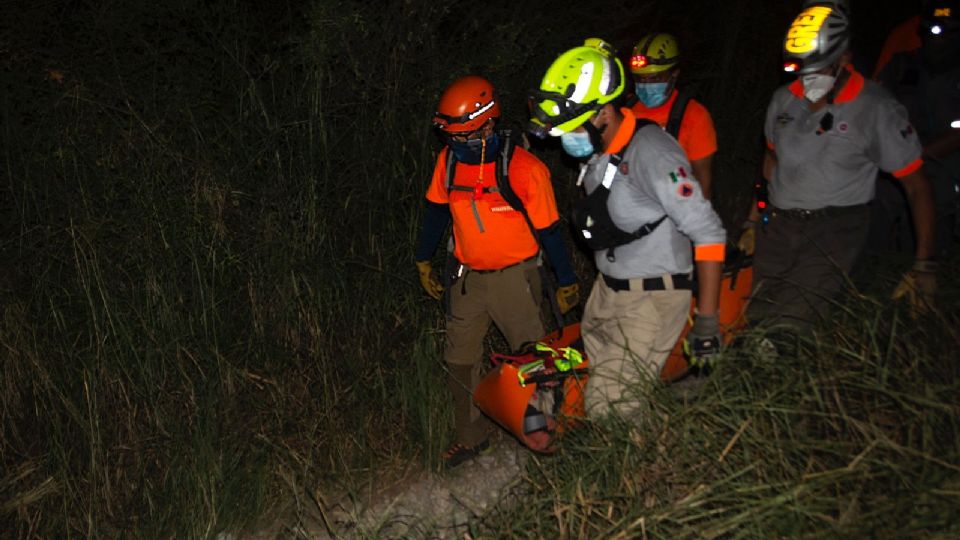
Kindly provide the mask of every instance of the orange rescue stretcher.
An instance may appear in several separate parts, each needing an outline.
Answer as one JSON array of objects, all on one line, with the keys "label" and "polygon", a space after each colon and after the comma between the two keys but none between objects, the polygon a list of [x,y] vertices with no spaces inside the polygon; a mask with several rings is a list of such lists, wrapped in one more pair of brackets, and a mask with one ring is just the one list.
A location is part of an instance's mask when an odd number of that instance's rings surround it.
[{"label": "orange rescue stretcher", "polygon": [[[589,361],[584,351],[578,322],[551,333],[518,355],[492,354],[493,369],[482,378],[472,394],[476,406],[533,451],[553,453],[557,436],[574,427],[585,415],[583,392],[589,378]],[[745,326],[745,311],[752,284],[752,269],[749,258],[740,254],[728,258],[721,284],[719,319],[724,343],[729,343],[737,331]],[[684,348],[685,339],[691,328],[696,302],[695,297],[691,304],[690,319],[681,333],[676,345],[661,370],[660,377],[665,383],[675,381],[687,375],[691,369],[689,357]]]},{"label": "orange rescue stretcher", "polygon": [[588,362],[583,351],[579,322],[546,336],[535,344],[524,354],[511,356],[495,353],[490,357],[495,368],[482,379],[473,392],[474,403],[488,416],[498,423],[531,449],[541,452],[553,452],[553,437],[573,426],[585,416],[583,390],[588,378]]},{"label": "orange rescue stretcher", "polygon": [[[728,345],[737,332],[746,326],[746,308],[752,288],[753,276],[752,258],[736,250],[733,254],[728,253],[722,276],[719,298],[719,321],[723,343]],[[668,382],[679,380],[688,374],[691,368],[689,356],[684,349],[685,338],[691,329],[696,307],[696,296],[693,297],[688,322],[682,331],[675,346],[661,370],[660,377],[663,381]]]}]

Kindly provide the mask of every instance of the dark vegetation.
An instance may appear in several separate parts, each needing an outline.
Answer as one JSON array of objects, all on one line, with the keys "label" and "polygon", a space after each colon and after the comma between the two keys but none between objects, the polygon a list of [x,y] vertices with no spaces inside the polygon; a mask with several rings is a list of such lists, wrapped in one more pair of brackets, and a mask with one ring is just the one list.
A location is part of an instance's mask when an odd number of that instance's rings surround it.
[{"label": "dark vegetation", "polygon": [[[767,98],[779,80],[777,43],[799,3],[750,0],[667,2],[352,2],[33,2],[13,0],[0,7],[0,359],[0,536],[14,538],[112,537],[199,538],[251,526],[291,499],[314,505],[328,485],[344,486],[411,460],[431,468],[448,438],[449,415],[438,354],[440,311],[419,289],[410,254],[437,145],[428,124],[440,90],[456,76],[480,72],[501,87],[507,121],[523,125],[526,93],[556,54],[590,36],[606,37],[626,53],[638,35],[660,27],[677,33],[686,50],[683,81],[713,112],[720,139],[715,198],[725,223],[741,220],[758,166],[760,126]],[[529,537],[747,536],[957,534],[949,510],[959,503],[955,292],[945,286],[943,313],[916,326],[892,306],[863,296],[843,313],[844,322],[797,362],[768,363],[744,353],[709,382],[714,392],[693,405],[658,395],[646,424],[634,429],[603,426],[581,432],[565,452],[530,472],[531,499],[477,524],[479,532],[507,531]],[[905,7],[856,3],[862,50],[873,50]],[[576,192],[556,145],[536,143],[535,150],[551,165],[561,206]],[[879,292],[897,272],[893,268],[870,273]],[[579,254],[581,276],[590,277],[589,263]]]}]

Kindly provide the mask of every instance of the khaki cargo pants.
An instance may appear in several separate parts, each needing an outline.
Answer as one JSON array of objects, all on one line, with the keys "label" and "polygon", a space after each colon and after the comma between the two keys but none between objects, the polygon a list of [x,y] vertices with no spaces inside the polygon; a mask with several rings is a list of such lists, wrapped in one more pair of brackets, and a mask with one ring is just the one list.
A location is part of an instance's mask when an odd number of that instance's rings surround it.
[{"label": "khaki cargo pants", "polygon": [[448,382],[454,401],[455,428],[458,442],[472,447],[485,439],[491,427],[490,423],[472,403],[472,393],[480,379],[484,339],[492,321],[502,333],[514,352],[524,343],[542,338],[545,332],[540,316],[541,281],[536,258],[496,271],[466,271],[465,275],[451,284],[447,292],[450,296],[450,309],[446,319],[446,332],[444,359],[448,366],[450,375]]},{"label": "khaki cargo pants", "polygon": [[588,415],[595,416],[613,411],[622,414],[631,414],[643,408],[646,393],[659,379],[659,373],[673,348],[687,319],[691,303],[691,290],[671,290],[642,291],[641,280],[630,280],[631,290],[614,291],[598,275],[586,304],[581,329],[585,348],[590,364],[589,369],[590,377],[585,390],[585,407]]}]

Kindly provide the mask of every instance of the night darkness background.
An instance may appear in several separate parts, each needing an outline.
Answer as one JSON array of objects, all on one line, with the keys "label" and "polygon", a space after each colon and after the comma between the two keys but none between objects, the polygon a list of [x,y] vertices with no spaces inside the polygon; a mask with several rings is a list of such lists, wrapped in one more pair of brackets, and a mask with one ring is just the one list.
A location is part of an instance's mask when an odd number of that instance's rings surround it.
[{"label": "night darkness background", "polygon": [[[449,416],[438,359],[442,314],[420,291],[411,256],[438,143],[429,123],[441,90],[458,76],[474,73],[490,78],[502,93],[505,125],[526,124],[526,96],[555,56],[589,37],[603,37],[627,56],[641,34],[662,30],[676,34],[683,50],[681,85],[710,109],[719,134],[713,194],[718,212],[732,231],[747,213],[752,182],[759,172],[763,114],[772,91],[781,84],[780,43],[801,1],[725,0],[571,2],[566,0],[462,2],[317,0],[268,2],[173,0],[151,2],[7,0],[0,5],[0,375],[0,537],[206,537],[224,528],[246,526],[307,486],[344,484],[374,467],[413,461],[429,469],[448,440]],[[852,395],[900,447],[874,443],[871,451],[901,465],[907,455],[923,470],[871,469],[873,484],[829,484],[834,494],[860,488],[864,502],[899,489],[935,486],[927,507],[940,519],[938,502],[956,503],[957,469],[917,457],[938,453],[947,464],[957,456],[956,410],[936,405],[939,392],[956,396],[956,375],[904,364],[911,385],[895,395],[928,395],[925,404]],[[868,74],[888,30],[913,13],[913,1],[852,1],[855,63]],[[577,195],[574,169],[554,142],[534,142],[533,149],[551,168],[561,210]],[[781,457],[780,468],[753,472],[765,481],[797,482],[819,463],[805,445],[797,454],[765,447],[756,450]],[[831,446],[823,467],[842,467],[863,449],[861,431],[818,423],[813,413],[808,424],[826,442],[852,432],[850,447]],[[789,537],[829,516],[847,515],[836,509],[817,509],[786,519],[764,513],[765,526]],[[891,506],[864,504],[855,528],[870,520],[882,531],[911,532]],[[913,331],[900,328],[877,340],[911,358],[896,345]],[[898,318],[873,305],[882,323],[850,334],[864,337]],[[713,423],[722,448],[740,420]],[[589,259],[578,251],[575,260],[584,283],[592,276]],[[670,536],[690,526],[664,518],[659,534]],[[923,347],[947,347],[957,336],[938,334]],[[813,376],[780,375],[769,380],[814,380]]]}]

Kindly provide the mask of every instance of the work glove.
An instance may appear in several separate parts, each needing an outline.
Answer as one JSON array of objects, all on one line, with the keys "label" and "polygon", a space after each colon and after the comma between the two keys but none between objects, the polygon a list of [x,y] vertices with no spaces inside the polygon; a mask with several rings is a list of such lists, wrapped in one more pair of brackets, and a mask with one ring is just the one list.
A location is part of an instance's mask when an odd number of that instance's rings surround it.
[{"label": "work glove", "polygon": [[936,281],[937,261],[919,260],[914,262],[913,267],[904,275],[892,294],[892,299],[897,300],[905,298],[909,301],[911,317],[916,318],[920,315],[925,313],[934,306],[934,299],[936,291]]},{"label": "work glove", "polygon": [[742,227],[743,231],[737,243],[737,247],[748,256],[752,256],[754,254],[756,239],[756,222],[748,220],[743,223]]},{"label": "work glove", "polygon": [[686,349],[689,355],[691,365],[699,368],[700,372],[704,374],[709,371],[711,362],[715,356],[719,354],[721,345],[721,338],[719,324],[717,315],[704,315],[697,313],[693,325],[686,338]]},{"label": "work glove", "polygon": [[580,301],[579,283],[572,283],[574,284],[558,287],[556,294],[556,298],[558,306],[562,314],[566,314],[576,306]]},{"label": "work glove", "polygon": [[429,261],[417,261],[416,266],[418,270],[421,285],[428,295],[437,300],[441,298],[443,291],[443,286],[438,280],[433,270]]}]

